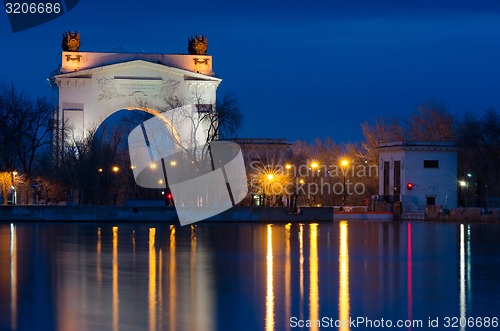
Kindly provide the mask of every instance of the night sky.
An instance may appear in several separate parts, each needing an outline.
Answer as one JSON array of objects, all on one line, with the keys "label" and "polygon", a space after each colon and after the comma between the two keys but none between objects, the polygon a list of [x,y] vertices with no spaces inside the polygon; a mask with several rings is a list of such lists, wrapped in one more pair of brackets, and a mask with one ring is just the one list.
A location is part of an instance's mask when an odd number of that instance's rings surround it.
[{"label": "night sky", "polygon": [[385,115],[398,115],[405,117],[414,112],[417,106],[432,98],[443,101],[451,112],[460,116],[469,111],[481,113],[490,106],[500,111],[500,0],[349,1],[345,0],[313,1],[153,1],[82,0],[74,9],[56,20],[22,32],[12,33],[4,9],[0,15],[1,80],[23,89],[33,96],[51,96],[51,91],[46,79],[58,64],[62,33],[68,30],[81,31],[81,51],[119,51],[157,53],[187,53],[187,37],[194,34],[208,35],[209,54],[214,56],[214,71],[223,81],[219,89],[220,95],[230,90],[237,98],[244,114],[244,123],[238,137],[271,137],[308,140],[329,137],[338,142],[353,142],[362,139],[360,123]]}]

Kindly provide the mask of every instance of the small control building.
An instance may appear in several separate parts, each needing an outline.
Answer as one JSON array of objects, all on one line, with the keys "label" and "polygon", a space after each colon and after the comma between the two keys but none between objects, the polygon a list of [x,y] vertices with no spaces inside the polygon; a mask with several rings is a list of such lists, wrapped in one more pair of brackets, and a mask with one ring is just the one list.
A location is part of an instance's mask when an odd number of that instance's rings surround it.
[{"label": "small control building", "polygon": [[455,208],[457,204],[457,148],[455,143],[451,142],[402,141],[400,142],[382,143],[379,147],[379,164],[380,168],[379,183],[379,198],[390,202],[401,201],[403,212],[424,212],[426,207],[430,205],[439,205],[445,208]]}]

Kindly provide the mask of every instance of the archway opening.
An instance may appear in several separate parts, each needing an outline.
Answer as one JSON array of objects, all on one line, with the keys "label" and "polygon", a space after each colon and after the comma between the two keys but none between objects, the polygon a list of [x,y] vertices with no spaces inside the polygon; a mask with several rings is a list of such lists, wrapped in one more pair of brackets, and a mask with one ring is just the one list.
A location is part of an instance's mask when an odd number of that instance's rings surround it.
[{"label": "archway opening", "polygon": [[[104,205],[139,205],[162,206],[169,203],[168,197],[170,192],[168,188],[160,189],[147,189],[136,185],[133,174],[133,170],[128,147],[128,137],[131,131],[139,125],[160,113],[150,108],[128,108],[118,110],[107,117],[98,127],[88,130],[83,138],[77,151],[77,155],[79,167],[77,183],[78,187],[74,193],[74,200],[81,204]],[[170,122],[165,124],[169,126]]]}]

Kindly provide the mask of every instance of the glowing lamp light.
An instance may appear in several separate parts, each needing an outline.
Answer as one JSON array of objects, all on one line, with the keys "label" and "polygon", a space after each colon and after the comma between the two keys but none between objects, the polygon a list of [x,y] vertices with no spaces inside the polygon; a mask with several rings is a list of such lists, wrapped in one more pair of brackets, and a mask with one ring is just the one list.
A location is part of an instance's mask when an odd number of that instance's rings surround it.
[{"label": "glowing lamp light", "polygon": [[168,199],[172,199],[172,195],[170,192],[167,196]]},{"label": "glowing lamp light", "polygon": [[414,185],[412,185],[414,184],[410,182],[408,183],[407,184],[407,188],[408,190],[412,190]]}]

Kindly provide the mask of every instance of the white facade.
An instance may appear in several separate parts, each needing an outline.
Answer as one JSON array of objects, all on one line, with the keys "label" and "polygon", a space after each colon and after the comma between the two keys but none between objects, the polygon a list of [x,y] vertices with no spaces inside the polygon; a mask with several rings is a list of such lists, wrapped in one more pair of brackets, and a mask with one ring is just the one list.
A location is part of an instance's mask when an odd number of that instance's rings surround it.
[{"label": "white facade", "polygon": [[380,144],[379,149],[379,164],[380,168],[379,185],[379,195],[393,196],[402,202],[403,212],[416,212],[423,211],[427,205],[439,205],[449,208],[455,208],[457,204],[457,149],[454,143],[448,142],[396,142]]},{"label": "white facade", "polygon": [[[192,104],[201,104],[213,110],[216,100],[216,90],[222,79],[214,77],[212,69],[212,57],[207,55],[149,54],[131,53],[62,52],[60,66],[51,76],[49,80],[54,90],[54,102],[57,107],[56,118],[62,129],[70,129],[72,136],[77,139],[83,138],[89,129],[97,128],[107,117],[122,109],[141,109],[154,113],[166,107],[165,98],[174,97],[183,105]],[[55,137],[55,144],[61,146],[60,138]]]}]

